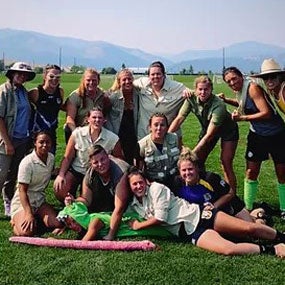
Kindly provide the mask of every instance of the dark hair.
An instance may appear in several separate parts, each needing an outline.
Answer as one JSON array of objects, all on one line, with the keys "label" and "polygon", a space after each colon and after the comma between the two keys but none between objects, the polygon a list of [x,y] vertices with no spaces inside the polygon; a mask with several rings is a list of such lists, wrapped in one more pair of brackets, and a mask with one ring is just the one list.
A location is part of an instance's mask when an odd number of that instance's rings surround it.
[{"label": "dark hair", "polygon": [[149,126],[151,126],[152,120],[154,117],[160,117],[165,119],[167,127],[169,126],[168,124],[168,120],[165,114],[160,112],[155,112],[157,113],[152,114],[150,118],[149,119]]},{"label": "dark hair", "polygon": [[101,145],[97,144],[94,145],[93,145],[88,149],[89,157],[90,159],[93,155],[94,156],[102,152],[104,152],[107,156],[107,153],[105,149]]},{"label": "dark hair", "polygon": [[129,178],[134,175],[141,175],[145,180],[146,178],[146,177],[143,171],[138,168],[135,166],[130,166],[127,171],[127,177]]},{"label": "dark hair", "polygon": [[87,112],[87,117],[89,117],[91,113],[91,112],[96,111],[102,112],[102,113],[105,118],[106,114],[106,109],[104,113],[103,107],[102,109],[100,106],[96,106],[94,107],[90,110]]},{"label": "dark hair", "polygon": [[50,139],[52,144],[52,135],[50,131],[48,130],[41,130],[43,131],[34,132],[32,136],[33,142],[35,143],[38,137],[38,136],[43,135],[47,135]]},{"label": "dark hair", "polygon": [[61,69],[58,65],[52,64],[47,64],[44,69],[45,72],[51,69],[55,69],[61,71]]},{"label": "dark hair", "polygon": [[165,67],[162,62],[158,61],[154,61],[156,62],[151,63],[148,69],[147,73],[149,76],[150,72],[150,69],[153,67],[158,67],[160,68],[162,73],[163,73],[164,76],[165,74]]},{"label": "dark hair", "polygon": [[232,66],[228,67],[223,70],[223,79],[225,82],[225,78],[226,74],[232,72],[241,77],[243,77],[243,75],[241,71],[236,67]]}]

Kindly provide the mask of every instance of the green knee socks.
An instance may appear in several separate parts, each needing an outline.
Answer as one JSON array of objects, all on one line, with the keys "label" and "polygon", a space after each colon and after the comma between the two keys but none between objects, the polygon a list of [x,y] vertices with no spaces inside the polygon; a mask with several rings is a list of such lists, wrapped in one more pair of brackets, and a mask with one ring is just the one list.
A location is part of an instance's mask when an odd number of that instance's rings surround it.
[{"label": "green knee socks", "polygon": [[285,211],[285,184],[283,184],[277,183],[277,188],[279,197],[280,209],[281,211]]},{"label": "green knee socks", "polygon": [[[252,210],[253,208],[253,204],[255,201],[257,193],[258,187],[258,181],[256,180],[250,180],[246,178],[244,180],[244,200],[246,207],[247,210]],[[284,193],[284,198],[285,196],[285,191]]]}]

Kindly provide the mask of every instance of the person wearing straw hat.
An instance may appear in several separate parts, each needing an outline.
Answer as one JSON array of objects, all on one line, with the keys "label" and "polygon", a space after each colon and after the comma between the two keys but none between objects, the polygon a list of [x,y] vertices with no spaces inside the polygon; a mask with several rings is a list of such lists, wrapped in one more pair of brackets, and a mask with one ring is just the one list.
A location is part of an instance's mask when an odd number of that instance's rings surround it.
[{"label": "person wearing straw hat", "polygon": [[285,115],[285,70],[282,70],[280,66],[274,59],[270,58],[264,60],[261,66],[261,71],[259,74],[255,74],[250,77],[263,79],[264,82],[267,89],[274,99],[274,100],[280,111],[284,113]]},{"label": "person wearing straw hat", "polygon": [[257,195],[258,187],[258,178],[260,171],[262,162],[271,157],[274,163],[275,171],[278,180],[277,187],[279,196],[280,208],[281,211],[280,216],[285,221],[285,154],[284,150],[285,138],[285,124],[282,118],[278,113],[270,97],[264,89],[250,78],[245,78],[239,69],[235,67],[228,67],[223,72],[223,79],[236,94],[236,99],[223,98],[225,102],[238,107],[232,114],[233,121],[249,121],[250,125],[250,130],[247,139],[247,147],[245,156],[246,160],[246,176],[244,180],[244,201],[248,210],[252,210]]},{"label": "person wearing straw hat", "polygon": [[31,145],[30,136],[30,125],[31,107],[28,98],[26,88],[23,86],[24,82],[33,80],[36,75],[29,64],[22,62],[15,62],[7,71],[5,76],[9,79],[4,84],[0,85],[0,187],[2,191],[4,203],[5,215],[10,217],[10,208],[11,200],[14,194],[15,183],[16,181],[19,164]]}]

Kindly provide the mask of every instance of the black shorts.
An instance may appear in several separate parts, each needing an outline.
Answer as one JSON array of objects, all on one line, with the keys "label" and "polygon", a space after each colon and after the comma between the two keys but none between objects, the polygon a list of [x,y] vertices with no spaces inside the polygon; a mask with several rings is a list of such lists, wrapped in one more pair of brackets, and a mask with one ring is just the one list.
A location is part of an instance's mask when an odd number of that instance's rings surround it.
[{"label": "black shorts", "polygon": [[215,208],[211,210],[204,210],[204,206],[200,207],[200,210],[201,208],[200,220],[195,230],[192,234],[188,235],[187,234],[185,230],[184,223],[182,223],[179,232],[179,237],[185,242],[190,242],[195,245],[202,234],[208,229],[213,229],[216,215],[219,210]]},{"label": "black shorts", "polygon": [[245,157],[248,161],[259,162],[269,159],[269,155],[272,157],[273,161],[277,164],[285,163],[285,153],[284,149],[285,141],[285,130],[273,136],[262,136],[250,131],[247,137],[247,147]]},{"label": "black shorts", "polygon": [[[212,150],[216,145],[219,140],[221,140],[221,142],[238,142],[239,138],[239,131],[238,126],[231,132],[225,133],[220,131],[220,132],[217,133],[211,141],[207,143],[208,147],[208,149]],[[201,140],[203,136],[199,138]]]}]

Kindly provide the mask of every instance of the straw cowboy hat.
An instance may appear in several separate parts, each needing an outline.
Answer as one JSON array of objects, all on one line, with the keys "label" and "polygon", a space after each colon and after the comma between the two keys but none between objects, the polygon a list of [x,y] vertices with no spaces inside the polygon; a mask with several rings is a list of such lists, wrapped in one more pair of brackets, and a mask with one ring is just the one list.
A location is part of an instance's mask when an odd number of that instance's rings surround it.
[{"label": "straw cowboy hat", "polygon": [[253,77],[262,77],[267,75],[268,74],[285,74],[285,70],[282,70],[280,66],[274,59],[270,58],[271,59],[265,59],[262,64],[261,67],[261,71],[259,74],[255,74],[251,76]]},{"label": "straw cowboy hat", "polygon": [[12,77],[15,72],[25,72],[27,75],[27,80],[25,81],[30,81],[34,79],[36,74],[32,69],[31,66],[24,62],[16,62],[8,69],[6,73],[6,77],[8,77],[11,81],[12,79]]}]

